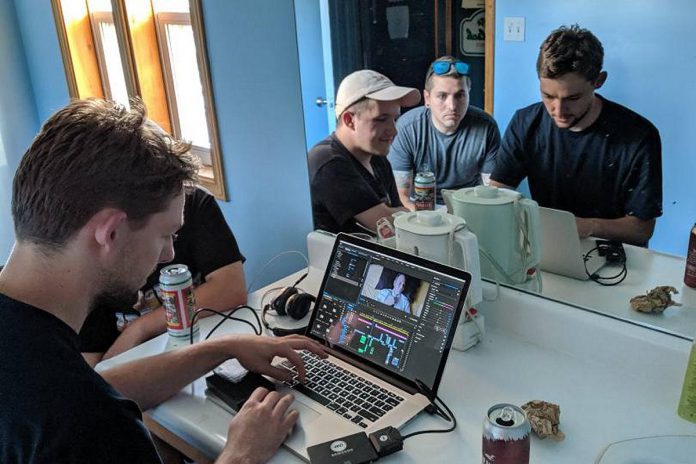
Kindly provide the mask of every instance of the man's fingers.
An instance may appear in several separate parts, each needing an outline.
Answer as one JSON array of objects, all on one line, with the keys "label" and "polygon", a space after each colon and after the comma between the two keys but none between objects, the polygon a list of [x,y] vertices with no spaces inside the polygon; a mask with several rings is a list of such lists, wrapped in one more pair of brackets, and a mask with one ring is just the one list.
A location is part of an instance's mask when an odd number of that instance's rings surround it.
[{"label": "man's fingers", "polygon": [[293,336],[291,337],[286,337],[283,339],[287,339],[288,344],[295,350],[307,350],[312,352],[318,355],[323,358],[328,356],[325,351],[322,345],[306,337],[302,336]]},{"label": "man's fingers", "polygon": [[296,423],[299,418],[299,412],[296,410],[290,410],[284,417],[282,422],[282,426],[287,430],[289,431],[292,426]]},{"label": "man's fingers", "polygon": [[273,366],[267,366],[263,371],[259,371],[261,374],[270,376],[278,380],[283,381],[287,381],[291,379],[293,374],[292,372],[285,368],[280,368]]},{"label": "man's fingers", "polygon": [[287,359],[296,367],[298,373],[298,377],[301,382],[304,382],[306,373],[304,363],[297,351],[289,347],[288,348],[285,354]]},{"label": "man's fingers", "polygon": [[257,387],[252,393],[249,397],[248,400],[259,402],[262,402],[267,395],[269,394],[269,390],[265,388],[261,387]]},{"label": "man's fingers", "polygon": [[285,416],[286,412],[294,400],[294,396],[291,394],[284,395],[278,400],[273,409],[273,414],[280,417]]}]

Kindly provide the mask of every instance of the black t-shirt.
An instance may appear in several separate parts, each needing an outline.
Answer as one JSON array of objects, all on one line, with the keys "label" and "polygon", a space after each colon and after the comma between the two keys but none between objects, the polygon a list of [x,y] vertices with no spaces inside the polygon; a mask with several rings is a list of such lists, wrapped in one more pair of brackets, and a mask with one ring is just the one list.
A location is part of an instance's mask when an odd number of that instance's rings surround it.
[{"label": "black t-shirt", "polygon": [[313,147],[308,154],[308,159],[313,215],[315,228],[335,233],[342,232],[366,232],[367,230],[357,225],[354,216],[381,203],[391,207],[402,206],[390,164],[385,156],[372,156],[370,162],[374,176],[353,156],[337,138],[335,134],[331,135]]},{"label": "black t-shirt", "polygon": [[658,131],[649,121],[631,110],[598,96],[603,100],[602,110],[597,120],[585,130],[578,132],[558,128],[541,103],[534,104],[515,113],[505,133],[491,178],[502,183],[515,187],[527,176],[532,198],[542,206],[569,211],[578,217],[612,219],[630,215],[643,219],[651,219],[662,215],[662,190],[661,143]]},{"label": "black t-shirt", "polygon": [[0,339],[0,444],[0,460],[3,464],[22,463],[161,463],[158,454],[142,421],[141,412],[134,402],[123,397],[85,362],[80,353],[77,334],[66,324],[51,314],[0,294],[0,318],[4,327]]},{"label": "black t-shirt", "polygon": [[[232,263],[244,260],[237,243],[214,197],[201,189],[197,188],[186,195],[184,210],[184,224],[177,234],[177,238],[174,243],[175,257],[172,263],[159,264],[156,270],[149,276],[143,292],[151,291],[158,285],[160,269],[168,265],[174,263],[187,265],[192,274],[195,286],[205,281],[205,276],[218,269]],[[137,312],[131,308],[116,308],[98,307],[91,312],[80,331],[80,344],[82,352],[106,352],[120,334],[117,327],[116,312],[123,311],[138,316]]]}]

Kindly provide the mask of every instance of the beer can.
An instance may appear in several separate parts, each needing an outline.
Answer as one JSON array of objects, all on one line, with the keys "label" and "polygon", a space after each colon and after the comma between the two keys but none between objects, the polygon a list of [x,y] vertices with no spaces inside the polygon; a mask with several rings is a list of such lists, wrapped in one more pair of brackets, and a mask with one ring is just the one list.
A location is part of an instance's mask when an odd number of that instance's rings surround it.
[{"label": "beer can", "polygon": [[688,287],[696,288],[696,223],[691,230],[689,240],[687,253],[686,260],[684,282]]},{"label": "beer can", "polygon": [[434,210],[436,197],[435,190],[436,187],[435,176],[433,172],[418,172],[415,177],[414,182],[414,201],[416,210]]},{"label": "beer can", "polygon": [[523,410],[513,404],[496,404],[489,409],[483,424],[482,464],[528,464],[530,456],[530,437],[531,427]]},{"label": "beer can", "polygon": [[[192,276],[186,265],[180,264],[175,264],[164,267],[160,272],[160,294],[166,317],[167,325],[167,330],[170,336],[177,337],[188,337],[190,333],[192,320],[195,310],[195,296],[193,290]],[[198,333],[198,324],[196,320],[194,329],[194,333]]]}]

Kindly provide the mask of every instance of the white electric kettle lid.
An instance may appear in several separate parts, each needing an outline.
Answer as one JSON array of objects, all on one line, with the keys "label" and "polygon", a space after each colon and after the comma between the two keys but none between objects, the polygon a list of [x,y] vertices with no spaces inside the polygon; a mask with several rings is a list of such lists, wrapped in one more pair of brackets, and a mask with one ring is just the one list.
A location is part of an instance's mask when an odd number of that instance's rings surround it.
[{"label": "white electric kettle lid", "polygon": [[469,203],[487,205],[499,205],[511,203],[521,198],[521,194],[517,191],[493,186],[480,185],[475,187],[470,187],[457,190],[453,195],[454,200]]},{"label": "white electric kettle lid", "polygon": [[433,236],[438,235],[448,234],[456,227],[467,224],[464,219],[444,212],[424,210],[425,211],[419,211],[401,214],[395,217],[394,222],[394,227],[419,235],[429,235]]}]

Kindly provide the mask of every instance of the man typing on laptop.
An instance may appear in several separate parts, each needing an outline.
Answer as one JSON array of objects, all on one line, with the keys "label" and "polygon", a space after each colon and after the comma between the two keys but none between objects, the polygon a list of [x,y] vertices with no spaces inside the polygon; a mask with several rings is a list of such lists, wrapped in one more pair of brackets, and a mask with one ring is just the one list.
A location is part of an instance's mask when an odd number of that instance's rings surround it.
[{"label": "man typing on laptop", "polygon": [[[279,386],[280,393],[295,392],[295,402],[292,407],[300,411],[299,432],[291,434],[284,444],[298,455],[308,458],[306,447],[360,432],[370,433],[388,427],[400,428],[430,404],[430,400],[422,393],[423,384],[433,395],[437,392],[472,276],[466,272],[340,233],[336,240],[306,333],[307,337],[325,345],[330,358],[322,359],[309,352],[301,353],[307,371],[305,383],[295,379]],[[423,296],[421,306],[414,314],[406,313],[376,299],[375,284],[383,272],[401,273],[418,282],[418,292]],[[276,365],[295,371],[293,366],[280,359]]]}]

